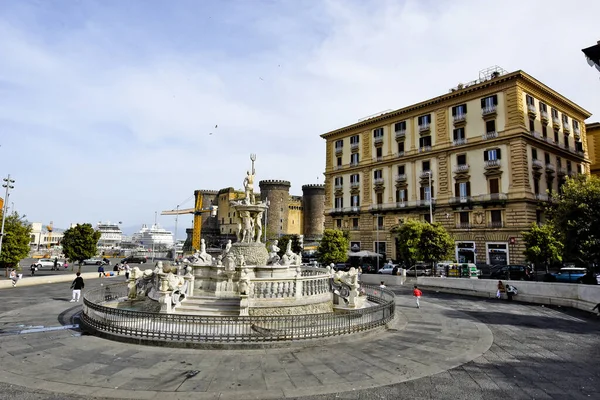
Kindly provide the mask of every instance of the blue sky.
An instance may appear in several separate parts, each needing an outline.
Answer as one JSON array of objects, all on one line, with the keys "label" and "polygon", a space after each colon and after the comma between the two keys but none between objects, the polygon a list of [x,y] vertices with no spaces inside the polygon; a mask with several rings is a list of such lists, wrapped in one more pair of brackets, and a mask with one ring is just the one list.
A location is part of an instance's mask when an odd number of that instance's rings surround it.
[{"label": "blue sky", "polygon": [[[0,174],[10,174],[18,181],[9,201],[30,220],[66,227],[72,222],[122,221],[126,227],[153,222],[154,211],[173,208],[198,189],[239,188],[249,164],[248,153],[257,153],[257,179],[290,179],[293,194],[300,194],[302,184],[322,182],[326,151],[320,134],[376,112],[400,107],[441,94],[458,83],[477,79],[479,70],[495,64],[509,71],[523,69],[595,114],[600,114],[598,71],[588,66],[580,50],[599,40],[593,29],[600,14],[600,1],[507,1],[482,4],[477,1],[354,1],[350,0],[230,1],[18,1],[0,0]],[[171,226],[173,217],[161,217],[160,222]],[[192,220],[184,218],[179,227],[188,226]]]}]

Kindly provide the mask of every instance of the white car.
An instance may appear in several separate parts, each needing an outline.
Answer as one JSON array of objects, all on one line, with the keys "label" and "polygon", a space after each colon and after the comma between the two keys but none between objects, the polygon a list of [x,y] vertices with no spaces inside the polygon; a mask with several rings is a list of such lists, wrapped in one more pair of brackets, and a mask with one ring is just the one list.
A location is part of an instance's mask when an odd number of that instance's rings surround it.
[{"label": "white car", "polygon": [[103,260],[102,260],[98,258],[89,258],[91,259],[87,259],[83,260],[82,264],[85,265],[97,265],[99,266],[104,264]]},{"label": "white car", "polygon": [[[53,268],[54,266],[54,259],[44,258],[42,258],[37,261],[35,265],[40,269],[46,267]],[[59,261],[57,261],[57,267],[63,267],[63,262]]]},{"label": "white car", "polygon": [[393,269],[397,266],[393,265],[387,264],[380,269],[379,268],[378,274],[387,274],[392,275]]}]

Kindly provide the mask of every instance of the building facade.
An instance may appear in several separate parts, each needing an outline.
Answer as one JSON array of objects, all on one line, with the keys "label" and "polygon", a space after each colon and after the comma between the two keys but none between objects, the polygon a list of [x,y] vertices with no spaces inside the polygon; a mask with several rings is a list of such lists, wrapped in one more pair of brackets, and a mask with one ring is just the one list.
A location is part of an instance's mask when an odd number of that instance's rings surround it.
[{"label": "building facade", "polygon": [[568,177],[580,173],[589,173],[585,120],[590,113],[524,72],[518,71],[508,74],[497,68],[490,69],[476,81],[452,89],[447,94],[323,134],[326,141],[325,227],[349,230],[352,248],[382,252],[388,258],[397,259],[397,244],[389,230],[410,218],[417,218],[441,223],[455,238],[455,257],[457,261],[495,264],[524,263],[522,233],[534,223],[543,221],[543,206]]},{"label": "building facade", "polygon": [[588,149],[589,157],[591,164],[590,169],[590,173],[593,175],[600,176],[600,122],[593,122],[595,123],[586,124],[586,133],[588,144]]}]

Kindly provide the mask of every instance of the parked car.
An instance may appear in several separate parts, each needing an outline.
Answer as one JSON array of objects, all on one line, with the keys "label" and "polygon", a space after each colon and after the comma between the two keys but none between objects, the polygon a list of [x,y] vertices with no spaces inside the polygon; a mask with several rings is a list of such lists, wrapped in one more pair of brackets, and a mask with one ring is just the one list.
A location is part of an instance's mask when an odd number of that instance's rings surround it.
[{"label": "parked car", "polygon": [[386,264],[381,268],[379,269],[378,274],[387,274],[392,275],[393,269],[398,267],[396,265]]},{"label": "parked car", "polygon": [[338,263],[334,265],[334,270],[337,271],[349,271],[350,267],[350,265],[345,263]]},{"label": "parked car", "polygon": [[411,267],[406,270],[406,277],[423,276],[431,276],[432,272],[431,268],[429,268],[424,265],[416,265],[412,267]]},{"label": "parked car", "polygon": [[[544,281],[549,282],[576,283],[586,283],[586,274],[588,274],[588,270],[583,267],[565,267],[560,269],[559,273],[554,273],[548,274],[544,276]],[[590,273],[592,279],[595,279],[595,284],[600,284],[600,274],[596,274]]]},{"label": "parked car", "polygon": [[82,264],[85,265],[97,265],[99,266],[103,264],[103,260],[102,260],[98,258],[89,258],[91,259],[87,259],[83,260]]},{"label": "parked car", "polygon": [[530,280],[533,273],[530,267],[523,265],[507,265],[496,269],[490,274],[490,278],[495,279],[520,280]]},{"label": "parked car", "polygon": [[[35,264],[38,269],[40,269],[45,267],[54,268],[54,259],[46,258],[41,258]],[[57,267],[63,267],[63,262],[59,261],[57,261]]]},{"label": "parked car", "polygon": [[127,262],[128,263],[137,263],[142,264],[147,262],[147,258],[144,256],[129,256],[120,261],[122,262],[121,263]]},{"label": "parked car", "polygon": [[492,277],[493,272],[503,267],[504,266],[486,264],[484,263],[476,263],[477,269],[481,271],[480,278],[481,279],[491,279]]}]

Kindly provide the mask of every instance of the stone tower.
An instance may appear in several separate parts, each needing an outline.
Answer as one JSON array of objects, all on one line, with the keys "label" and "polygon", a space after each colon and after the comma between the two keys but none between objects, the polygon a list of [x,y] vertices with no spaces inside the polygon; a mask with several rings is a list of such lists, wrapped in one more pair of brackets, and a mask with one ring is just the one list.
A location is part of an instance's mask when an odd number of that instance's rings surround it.
[{"label": "stone tower", "polygon": [[268,200],[270,203],[267,213],[267,239],[286,234],[288,229],[289,201],[289,192],[291,185],[289,181],[279,180],[264,180],[259,182],[260,192],[262,201]]},{"label": "stone tower", "polygon": [[303,221],[304,241],[307,242],[317,241],[321,239],[323,235],[325,219],[325,186],[321,184],[308,184],[302,186],[303,197],[302,201],[303,209]]}]

